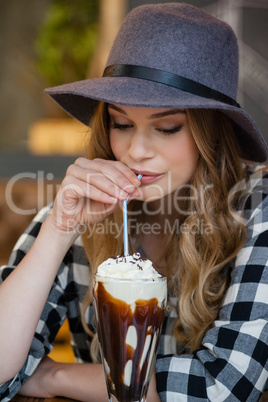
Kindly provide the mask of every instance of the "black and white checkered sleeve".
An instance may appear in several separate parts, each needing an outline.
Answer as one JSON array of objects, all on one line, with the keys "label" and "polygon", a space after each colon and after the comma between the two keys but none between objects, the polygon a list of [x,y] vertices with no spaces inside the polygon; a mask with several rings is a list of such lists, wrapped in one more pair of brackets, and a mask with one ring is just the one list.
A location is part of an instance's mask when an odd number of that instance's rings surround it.
[{"label": "black and white checkered sleeve", "polygon": [[[35,335],[26,362],[14,378],[6,383],[0,385],[0,400],[5,402],[11,400],[18,391],[21,386],[32,374],[45,354],[47,354],[51,351],[55,337],[66,316],[66,308],[64,304],[64,288],[66,281],[66,275],[64,271],[66,271],[68,262],[65,260],[69,258],[67,254],[60,268],[51,290],[50,294],[37,327]],[[42,224],[51,208],[45,208],[36,216],[26,231],[20,238],[15,246],[10,258],[8,265],[0,269],[0,283],[5,280],[8,275],[12,272],[31,247],[39,231]]]},{"label": "black and white checkered sleeve", "polygon": [[248,401],[253,402],[259,399],[268,377],[268,225],[268,196],[262,193],[260,204],[251,212],[247,227],[248,233],[246,244],[236,258],[229,286],[217,319],[212,329],[207,332],[203,340],[201,349],[190,355],[172,355],[158,356],[156,364],[157,380],[157,387],[162,401],[174,402],[183,401],[211,401],[215,402],[228,401]]}]

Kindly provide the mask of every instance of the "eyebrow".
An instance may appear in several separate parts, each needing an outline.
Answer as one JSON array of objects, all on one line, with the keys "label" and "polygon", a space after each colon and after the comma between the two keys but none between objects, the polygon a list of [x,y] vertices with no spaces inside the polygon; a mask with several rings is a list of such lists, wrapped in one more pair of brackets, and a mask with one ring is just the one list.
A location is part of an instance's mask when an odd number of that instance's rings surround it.
[{"label": "eyebrow", "polygon": [[[184,114],[187,112],[183,109],[168,109],[168,110],[161,112],[153,114],[152,115],[148,117],[148,119],[152,119],[159,118],[180,113]],[[108,104],[108,108],[112,109],[127,116],[127,113],[122,109],[118,106],[113,104]]]}]

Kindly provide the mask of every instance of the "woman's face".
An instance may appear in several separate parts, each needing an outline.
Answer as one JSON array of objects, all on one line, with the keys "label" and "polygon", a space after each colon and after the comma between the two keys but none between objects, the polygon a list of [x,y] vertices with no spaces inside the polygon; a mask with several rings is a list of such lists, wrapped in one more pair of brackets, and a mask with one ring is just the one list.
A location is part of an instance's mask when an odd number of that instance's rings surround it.
[{"label": "woman's face", "polygon": [[121,161],[125,164],[137,174],[143,174],[141,181],[141,199],[148,202],[159,199],[173,192],[178,188],[188,183],[192,177],[196,168],[198,156],[198,150],[189,127],[188,122],[187,115],[184,109],[134,107],[117,105],[108,105],[108,110],[110,117],[110,140],[111,148],[117,160]]}]

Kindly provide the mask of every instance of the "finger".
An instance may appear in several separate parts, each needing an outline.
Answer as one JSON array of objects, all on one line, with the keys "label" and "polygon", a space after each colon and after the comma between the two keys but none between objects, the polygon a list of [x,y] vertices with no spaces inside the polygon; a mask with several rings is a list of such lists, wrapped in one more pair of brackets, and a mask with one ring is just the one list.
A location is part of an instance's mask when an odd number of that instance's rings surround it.
[{"label": "finger", "polygon": [[[122,168],[122,164],[111,164],[105,163],[106,161],[99,160],[89,161],[83,161],[80,163],[78,159],[73,165],[69,166],[66,175],[75,177],[88,183],[98,188],[112,196],[120,200],[122,199],[126,199],[128,195],[135,191],[135,187],[131,184],[129,180],[118,168]],[[87,165],[87,168],[84,167]]]},{"label": "finger", "polygon": [[142,191],[141,193],[140,189],[135,189],[135,190],[128,198],[128,202],[129,202],[134,199],[140,198],[142,195]]},{"label": "finger", "polygon": [[67,178],[62,185],[60,191],[57,196],[57,203],[63,211],[64,213],[69,214],[73,213],[74,210],[77,210],[77,208],[82,208],[83,203],[83,199],[91,199],[97,202],[108,204],[115,204],[117,201],[117,199],[102,191],[94,187],[83,181],[72,178],[72,181],[70,183],[70,177],[68,181]]},{"label": "finger", "polygon": [[127,198],[130,191],[131,193],[136,190],[135,189],[131,184],[131,188],[129,184],[124,184],[124,189],[123,189],[113,181],[114,180],[110,177],[105,176],[101,173],[96,173],[88,175],[87,182],[89,186],[89,188],[93,187],[102,191],[119,200],[123,200]]},{"label": "finger", "polygon": [[[119,187],[123,190],[128,194],[134,193],[136,187],[140,186],[140,182],[137,177],[127,166],[122,163],[117,161],[105,161],[106,163],[102,163],[102,161],[95,160],[95,164],[99,164],[98,170],[114,184]],[[109,162],[114,162],[110,164]]]},{"label": "finger", "polygon": [[136,174],[126,165],[120,161],[106,161],[109,163],[111,162],[123,175],[127,177],[135,188],[139,186],[140,186],[141,183]]},{"label": "finger", "polygon": [[107,216],[115,211],[119,206],[119,204],[117,200],[114,204],[105,204],[93,201],[92,199],[88,199],[87,198],[85,207],[83,211],[83,222],[90,223],[97,222],[102,220]]},{"label": "finger", "polygon": [[105,160],[98,158],[93,160],[89,160],[84,158],[80,158],[74,163],[85,169],[95,170],[103,174],[108,177],[112,182],[116,184],[123,189],[129,192],[133,192],[135,188],[140,185],[140,181],[132,170],[126,165],[119,161],[115,161]]},{"label": "finger", "polygon": [[[110,179],[112,177],[107,177],[108,173],[104,174],[95,170],[90,171],[75,165],[71,165],[67,171],[67,175],[64,182],[77,183],[77,179],[81,184],[80,184],[83,189],[88,189],[87,194],[88,197],[91,198],[90,191],[93,187],[97,190],[109,195],[114,198],[121,200],[126,199],[129,193],[125,191],[119,186]],[[125,184],[125,186],[129,191],[134,192],[135,188],[131,188]]]}]

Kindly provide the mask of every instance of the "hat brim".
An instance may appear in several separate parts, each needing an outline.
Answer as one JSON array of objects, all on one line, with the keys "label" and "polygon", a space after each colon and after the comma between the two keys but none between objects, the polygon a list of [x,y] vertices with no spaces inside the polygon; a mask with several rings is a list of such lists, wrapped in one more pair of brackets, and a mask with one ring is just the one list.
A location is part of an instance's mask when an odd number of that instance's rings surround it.
[{"label": "hat brim", "polygon": [[256,124],[249,114],[243,109],[220,102],[216,100],[202,97],[165,85],[136,78],[122,77],[104,77],[100,78],[84,80],[45,89],[45,92],[51,96],[64,110],[72,116],[86,125],[90,125],[90,121],[100,100],[107,103],[126,105],[126,106],[166,108],[172,107],[181,108],[197,108],[216,109],[220,110],[231,118],[236,123],[238,140],[241,146],[242,158],[257,162],[264,162],[268,160],[268,147]]}]

